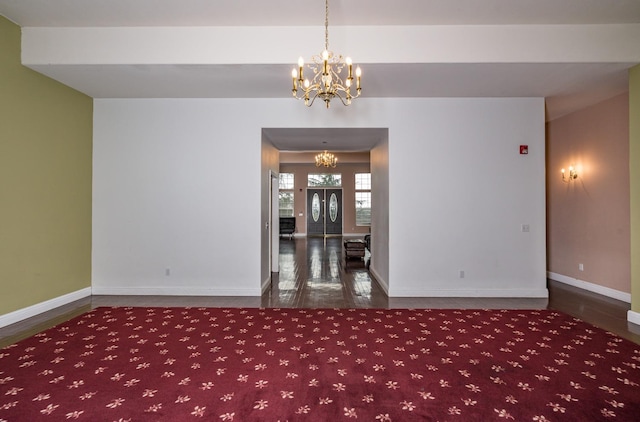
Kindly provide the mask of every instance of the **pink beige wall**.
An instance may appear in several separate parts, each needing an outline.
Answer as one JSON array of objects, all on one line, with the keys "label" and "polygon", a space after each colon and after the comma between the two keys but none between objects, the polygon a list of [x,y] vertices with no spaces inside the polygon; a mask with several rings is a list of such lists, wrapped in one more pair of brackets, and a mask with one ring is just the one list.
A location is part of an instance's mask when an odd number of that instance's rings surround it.
[{"label": "pink beige wall", "polygon": [[[591,283],[630,294],[629,128],[629,109],[628,94],[623,94],[588,108],[552,121],[547,124],[547,216],[548,270],[552,273]],[[562,183],[561,168],[576,167],[579,177],[570,183]],[[578,269],[581,263],[584,270]]]},{"label": "pink beige wall", "polygon": [[[280,163],[280,173],[294,173],[294,198],[297,234],[301,234],[306,233],[306,199],[307,177],[308,173],[340,173],[342,177],[343,201],[343,234],[366,234],[370,232],[370,227],[356,226],[355,221],[355,173],[359,173],[370,172],[370,166],[368,162],[364,163],[340,163],[340,155],[337,153],[339,160],[338,167],[327,169],[323,167],[317,167],[313,164],[304,163],[300,164],[292,163]],[[372,189],[372,195],[376,193]]]}]

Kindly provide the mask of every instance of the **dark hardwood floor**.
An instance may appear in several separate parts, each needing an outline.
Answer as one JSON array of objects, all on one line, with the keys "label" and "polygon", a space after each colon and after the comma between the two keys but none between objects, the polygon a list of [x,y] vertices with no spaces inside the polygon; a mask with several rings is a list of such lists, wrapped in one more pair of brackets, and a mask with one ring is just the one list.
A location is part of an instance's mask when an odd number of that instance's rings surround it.
[{"label": "dark hardwood floor", "polygon": [[630,304],[555,281],[548,279],[549,297],[549,303],[547,308],[560,311],[590,323],[596,326],[619,335],[640,345],[640,326],[627,321],[627,313],[630,309]]},{"label": "dark hardwood floor", "polygon": [[640,344],[640,326],[627,322],[627,312],[630,308],[630,304],[549,280],[549,299],[511,298],[388,298],[380,286],[368,270],[369,256],[368,251],[364,259],[345,259],[342,247],[342,237],[281,239],[280,256],[280,272],[273,274],[272,287],[260,297],[186,297],[164,296],[92,296],[0,329],[0,348],[11,344],[100,306],[161,306],[261,307],[316,308],[447,308],[470,309],[486,308],[499,309],[551,309],[566,313]]},{"label": "dark hardwood floor", "polygon": [[342,237],[310,237],[306,239],[280,239],[280,264],[279,273],[273,274],[271,291],[263,294],[261,306],[266,307],[311,308],[388,308],[388,298],[380,286],[373,278],[368,271],[369,254],[366,250],[364,259],[344,258]]}]

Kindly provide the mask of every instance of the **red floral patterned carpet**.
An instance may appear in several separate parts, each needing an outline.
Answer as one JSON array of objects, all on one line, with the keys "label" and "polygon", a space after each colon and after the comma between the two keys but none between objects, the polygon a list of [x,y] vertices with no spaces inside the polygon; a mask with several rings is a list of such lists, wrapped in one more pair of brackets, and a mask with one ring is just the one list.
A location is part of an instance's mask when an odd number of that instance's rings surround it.
[{"label": "red floral patterned carpet", "polygon": [[100,308],[0,351],[0,421],[287,421],[575,421],[640,421],[640,346],[563,314],[550,311],[481,310],[401,310],[157,308]]}]

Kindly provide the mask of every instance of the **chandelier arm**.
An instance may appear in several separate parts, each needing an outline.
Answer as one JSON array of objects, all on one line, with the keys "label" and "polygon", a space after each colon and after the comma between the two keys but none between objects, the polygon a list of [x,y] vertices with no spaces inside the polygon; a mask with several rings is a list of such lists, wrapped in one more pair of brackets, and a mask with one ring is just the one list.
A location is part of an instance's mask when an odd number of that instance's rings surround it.
[{"label": "chandelier arm", "polygon": [[335,96],[339,98],[343,105],[347,106],[350,105],[350,99],[353,98],[350,94],[348,94],[348,91],[342,91],[346,93],[347,93],[347,95],[346,99],[339,93],[341,92],[336,92]]},{"label": "chandelier arm", "polygon": [[311,107],[313,104],[315,100],[319,95],[320,94],[316,91],[315,95],[312,95],[314,96],[310,98],[310,100],[305,101],[305,105],[308,105],[306,106]]}]

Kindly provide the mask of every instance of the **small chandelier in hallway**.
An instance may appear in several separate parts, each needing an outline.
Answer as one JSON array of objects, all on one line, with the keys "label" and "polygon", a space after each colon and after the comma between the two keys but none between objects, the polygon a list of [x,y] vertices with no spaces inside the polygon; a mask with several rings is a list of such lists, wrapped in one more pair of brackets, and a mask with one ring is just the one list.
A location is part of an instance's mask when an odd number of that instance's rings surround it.
[{"label": "small chandelier in hallway", "polygon": [[337,165],[337,158],[334,154],[330,153],[326,150],[324,152],[319,154],[315,156],[315,163],[317,167],[323,166],[328,168],[329,167],[335,168]]},{"label": "small chandelier in hallway", "polygon": [[[345,106],[350,105],[352,99],[361,96],[361,70],[358,66],[355,71],[356,87],[356,94],[352,96],[351,89],[354,80],[352,60],[348,57],[344,58],[340,55],[335,55],[329,50],[328,31],[328,0],[325,0],[325,47],[323,52],[319,55],[312,56],[312,62],[307,65],[308,69],[314,73],[311,80],[304,78],[304,60],[301,56],[298,61],[298,69],[293,68],[292,73],[293,88],[292,92],[295,99],[304,99],[305,105],[310,107],[318,96],[325,102],[327,109],[330,105],[330,101],[337,96]],[[343,81],[341,75],[346,66],[346,76]]]}]

